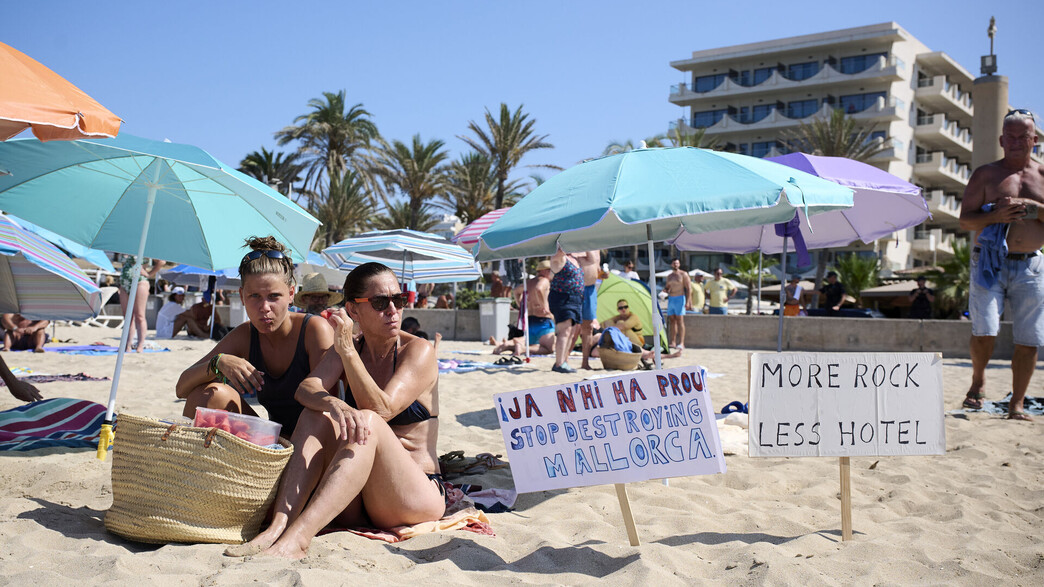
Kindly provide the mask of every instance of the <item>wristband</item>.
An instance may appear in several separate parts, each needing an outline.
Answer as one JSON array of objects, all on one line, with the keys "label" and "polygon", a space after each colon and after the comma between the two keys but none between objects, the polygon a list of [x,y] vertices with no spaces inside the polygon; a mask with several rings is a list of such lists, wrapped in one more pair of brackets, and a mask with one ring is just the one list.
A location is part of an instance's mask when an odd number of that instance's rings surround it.
[{"label": "wristband", "polygon": [[221,375],[218,365],[219,360],[223,353],[218,353],[210,360],[208,368],[216,377]]}]

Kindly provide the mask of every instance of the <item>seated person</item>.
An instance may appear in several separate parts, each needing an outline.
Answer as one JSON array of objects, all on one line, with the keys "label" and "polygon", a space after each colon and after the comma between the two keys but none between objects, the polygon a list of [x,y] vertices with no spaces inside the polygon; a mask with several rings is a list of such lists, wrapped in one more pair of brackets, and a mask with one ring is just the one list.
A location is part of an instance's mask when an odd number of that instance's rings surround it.
[{"label": "seated person", "polygon": [[643,346],[645,341],[642,332],[644,327],[638,316],[630,312],[629,303],[627,299],[618,299],[617,304],[618,314],[611,317],[604,324],[605,327],[616,327],[622,331],[631,341],[639,347]]},{"label": "seated person", "polygon": [[[436,448],[438,436],[438,367],[432,346],[400,329],[402,310],[408,302],[391,270],[379,263],[365,263],[350,272],[343,287],[347,303],[329,319],[337,324],[334,349],[299,388],[296,397],[305,407],[292,440],[296,449],[283,476],[270,526],[248,544],[228,548],[225,554],[244,555],[258,552],[291,558],[303,558],[313,537],[331,522],[339,526],[389,528],[438,520],[445,512],[445,489],[440,476]],[[342,373],[348,389],[344,402],[326,391]],[[355,323],[361,331],[357,339],[352,334]]]},{"label": "seated person", "polygon": [[452,294],[447,293],[439,296],[434,307],[438,309],[452,309],[454,303]]},{"label": "seated person", "polygon": [[45,328],[51,323],[47,320],[30,320],[17,313],[3,314],[0,318],[4,331],[3,350],[31,350],[37,353],[44,353],[44,344],[50,340]]},{"label": "seated person", "polygon": [[430,339],[429,338],[428,334],[420,329],[419,321],[414,317],[407,317],[402,320],[401,327],[402,331],[426,340]]},{"label": "seated person", "polygon": [[339,304],[342,299],[342,293],[330,291],[326,278],[320,273],[313,273],[303,276],[302,283],[294,298],[294,305],[301,309],[304,313],[318,315],[331,306]]},{"label": "seated person", "polygon": [[0,356],[0,378],[8,388],[13,397],[21,401],[28,402],[32,402],[42,400],[42,396],[36,387],[26,381],[18,379],[10,370],[4,361]]},{"label": "seated person", "polygon": [[213,338],[218,341],[229,331],[223,325],[219,314],[213,311],[210,292],[204,292],[202,301],[194,304],[188,310],[177,316],[172,326],[172,338],[185,329],[194,337],[206,339],[211,337],[210,319],[213,314],[214,320]]},{"label": "seated person", "polygon": [[239,268],[242,284],[240,295],[249,320],[235,328],[198,362],[183,372],[176,386],[176,396],[186,400],[184,415],[193,418],[197,407],[214,408],[256,416],[256,412],[241,398],[256,393],[258,400],[267,411],[270,419],[283,425],[282,434],[288,437],[292,435],[303,407],[295,398],[296,389],[333,345],[333,329],[326,321],[311,315],[289,312],[289,306],[294,296],[293,266],[288,249],[272,237],[255,237],[246,241],[251,250],[242,260]]},{"label": "seated person", "polygon": [[157,338],[174,338],[174,323],[178,316],[185,312],[183,305],[185,294],[185,289],[180,286],[176,286],[172,291],[167,300],[157,314],[156,323],[156,334]]}]

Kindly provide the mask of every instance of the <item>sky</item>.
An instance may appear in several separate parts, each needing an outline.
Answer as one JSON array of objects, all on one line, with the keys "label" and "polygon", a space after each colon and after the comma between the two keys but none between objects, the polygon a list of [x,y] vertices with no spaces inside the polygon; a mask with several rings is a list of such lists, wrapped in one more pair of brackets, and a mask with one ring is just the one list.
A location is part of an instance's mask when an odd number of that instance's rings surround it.
[{"label": "sky", "polygon": [[[174,2],[0,0],[5,26],[0,39],[58,72],[125,120],[122,131],[144,137],[197,145],[231,166],[260,148],[290,150],[276,145],[272,134],[309,111],[308,100],[345,89],[349,104],[362,103],[385,138],[408,142],[413,135],[445,141],[453,159],[469,149],[457,136],[467,134],[468,121],[482,121],[486,109],[496,112],[502,102],[527,112],[554,148],[531,153],[522,164],[568,167],[601,153],[610,142],[635,141],[661,133],[685,111],[668,101],[669,87],[687,78],[669,62],[688,58],[692,51],[894,21],[933,50],[944,51],[977,77],[980,56],[990,51],[986,31],[990,16],[997,17],[998,74],[1009,76],[1011,105],[1044,113],[1044,64],[1040,56],[1044,2],[1013,0],[989,8],[983,1],[885,0],[858,3],[793,0],[786,2],[631,1],[354,1],[182,0]],[[515,177],[554,175],[548,169],[522,168]]]}]

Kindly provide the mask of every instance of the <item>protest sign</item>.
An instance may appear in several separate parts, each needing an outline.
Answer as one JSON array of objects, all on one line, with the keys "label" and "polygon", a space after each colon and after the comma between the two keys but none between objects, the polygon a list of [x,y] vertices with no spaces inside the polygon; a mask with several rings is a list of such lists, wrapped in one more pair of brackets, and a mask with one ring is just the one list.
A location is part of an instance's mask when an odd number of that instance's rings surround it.
[{"label": "protest sign", "polygon": [[781,457],[788,456],[840,456],[934,455],[946,453],[943,418],[941,357],[933,353],[753,353],[750,363],[749,432],[749,456]]},{"label": "protest sign", "polygon": [[627,483],[642,480],[726,472],[704,370],[694,366],[620,375],[560,385],[495,394],[494,403],[504,438],[516,490],[526,492],[594,485]]}]

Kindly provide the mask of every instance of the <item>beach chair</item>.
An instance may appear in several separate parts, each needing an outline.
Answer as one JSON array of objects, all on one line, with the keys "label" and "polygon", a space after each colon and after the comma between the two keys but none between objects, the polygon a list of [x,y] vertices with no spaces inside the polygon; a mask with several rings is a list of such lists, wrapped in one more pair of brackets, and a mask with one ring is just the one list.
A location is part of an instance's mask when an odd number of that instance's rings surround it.
[{"label": "beach chair", "polygon": [[81,322],[74,322],[73,325],[86,325],[115,328],[121,328],[123,325],[124,316],[119,314],[107,314],[106,307],[113,296],[118,296],[118,288],[112,286],[100,287],[102,302],[101,311],[97,317],[89,318]]}]

